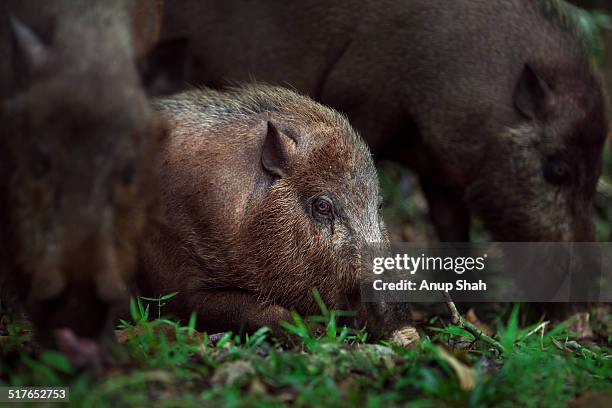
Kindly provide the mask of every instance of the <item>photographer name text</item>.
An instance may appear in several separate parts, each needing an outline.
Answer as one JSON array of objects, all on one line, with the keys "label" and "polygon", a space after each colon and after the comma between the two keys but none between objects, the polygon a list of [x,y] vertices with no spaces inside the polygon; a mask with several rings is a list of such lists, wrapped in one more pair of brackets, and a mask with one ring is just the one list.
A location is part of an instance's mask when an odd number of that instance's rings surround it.
[{"label": "photographer name text", "polygon": [[457,280],[454,282],[429,282],[424,280],[419,283],[405,279],[397,282],[385,282],[382,280],[375,280],[373,283],[374,290],[379,291],[443,291],[447,292],[455,290],[460,291],[487,291],[487,284],[481,280],[477,282],[472,282],[465,280]]}]

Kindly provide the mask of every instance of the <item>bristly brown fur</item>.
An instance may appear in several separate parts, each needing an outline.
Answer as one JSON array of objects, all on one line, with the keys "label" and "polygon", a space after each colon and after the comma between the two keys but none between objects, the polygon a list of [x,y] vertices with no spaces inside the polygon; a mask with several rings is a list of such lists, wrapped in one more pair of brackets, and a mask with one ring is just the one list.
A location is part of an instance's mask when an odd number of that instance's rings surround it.
[{"label": "bristly brown fur", "polygon": [[[379,211],[379,191],[375,168],[368,149],[341,114],[286,89],[261,85],[249,85],[222,92],[204,89],[186,92],[171,98],[157,100],[154,105],[171,124],[171,135],[161,159],[162,197],[165,216],[161,225],[149,233],[139,281],[145,293],[154,295],[175,291],[180,292],[168,305],[168,310],[184,318],[195,309],[201,328],[212,331],[245,329],[251,331],[265,324],[278,329],[278,321],[290,319],[289,310],[294,309],[303,314],[318,313],[318,308],[311,291],[316,287],[329,308],[359,308],[359,281],[362,249],[369,244],[386,245],[387,238]],[[274,178],[262,167],[262,146],[269,122],[297,143],[287,162],[286,176]],[[334,202],[335,216],[329,223],[317,221],[312,216],[312,199],[324,194]]]}]

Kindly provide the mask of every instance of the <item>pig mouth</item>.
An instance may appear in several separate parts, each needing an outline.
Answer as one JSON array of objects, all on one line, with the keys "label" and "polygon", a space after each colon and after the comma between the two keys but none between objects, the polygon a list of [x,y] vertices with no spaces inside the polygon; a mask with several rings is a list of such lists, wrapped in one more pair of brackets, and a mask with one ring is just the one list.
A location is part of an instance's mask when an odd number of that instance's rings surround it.
[{"label": "pig mouth", "polygon": [[359,328],[363,326],[367,323],[360,314],[359,312],[362,308],[361,298],[361,294],[358,290],[357,292],[348,293],[344,295],[342,300],[339,304],[339,309],[343,311],[350,312],[350,314],[343,316],[339,318],[338,322],[342,327],[342,325],[351,327],[355,328]]},{"label": "pig mouth", "polygon": [[[573,215],[569,206],[565,205],[561,206],[558,211],[551,209],[546,212],[541,211],[541,202],[531,202],[499,203],[499,198],[491,195],[489,189],[485,183],[476,183],[466,190],[464,201],[474,214],[480,217],[491,234],[493,240],[500,242],[573,242],[595,240],[593,229],[589,227],[591,220],[579,220]],[[534,213],[530,213],[529,209],[533,209]]]}]

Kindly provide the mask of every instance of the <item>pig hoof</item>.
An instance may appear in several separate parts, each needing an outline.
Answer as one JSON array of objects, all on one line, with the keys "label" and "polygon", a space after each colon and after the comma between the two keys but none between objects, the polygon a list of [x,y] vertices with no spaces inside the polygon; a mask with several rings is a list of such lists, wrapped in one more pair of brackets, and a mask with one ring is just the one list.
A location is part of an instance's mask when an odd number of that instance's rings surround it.
[{"label": "pig hoof", "polygon": [[400,329],[394,331],[390,334],[389,339],[390,342],[401,347],[408,348],[414,348],[420,344],[420,336],[418,332],[413,326],[407,326]]},{"label": "pig hoof", "polygon": [[101,345],[93,340],[78,337],[72,330],[64,328],[54,330],[55,339],[58,350],[63,353],[74,368],[79,369],[91,369],[97,374],[101,374],[105,363],[107,359]]}]

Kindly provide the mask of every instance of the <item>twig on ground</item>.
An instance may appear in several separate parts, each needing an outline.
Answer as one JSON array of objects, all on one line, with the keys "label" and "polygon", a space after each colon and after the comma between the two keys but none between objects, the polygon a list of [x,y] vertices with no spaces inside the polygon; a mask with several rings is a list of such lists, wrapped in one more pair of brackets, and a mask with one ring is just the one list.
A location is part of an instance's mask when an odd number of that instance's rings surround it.
[{"label": "twig on ground", "polygon": [[522,339],[524,339],[534,334],[540,330],[543,336],[544,330],[544,328],[551,322],[547,321],[543,321],[533,329],[525,335]]},{"label": "twig on ground", "polygon": [[497,341],[484,333],[479,327],[472,323],[464,319],[459,312],[454,302],[450,296],[448,292],[443,292],[446,300],[447,305],[451,313],[452,323],[467,331],[471,333],[475,336],[477,340],[481,340],[486,343],[492,346],[501,352],[506,351],[502,344]]}]

